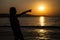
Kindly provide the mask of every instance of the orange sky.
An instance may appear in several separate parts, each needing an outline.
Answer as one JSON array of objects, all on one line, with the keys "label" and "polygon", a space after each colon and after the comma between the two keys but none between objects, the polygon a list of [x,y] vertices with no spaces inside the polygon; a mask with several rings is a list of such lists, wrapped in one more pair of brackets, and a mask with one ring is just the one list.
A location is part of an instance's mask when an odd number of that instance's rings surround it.
[{"label": "orange sky", "polygon": [[[0,13],[9,13],[9,8],[12,6],[16,7],[17,11],[17,13],[20,13],[26,10],[31,9],[32,9],[32,12],[29,14],[36,15],[59,15],[60,13],[60,0],[0,0]],[[37,9],[41,6],[44,6],[45,10],[44,8],[44,11],[41,11]]]}]

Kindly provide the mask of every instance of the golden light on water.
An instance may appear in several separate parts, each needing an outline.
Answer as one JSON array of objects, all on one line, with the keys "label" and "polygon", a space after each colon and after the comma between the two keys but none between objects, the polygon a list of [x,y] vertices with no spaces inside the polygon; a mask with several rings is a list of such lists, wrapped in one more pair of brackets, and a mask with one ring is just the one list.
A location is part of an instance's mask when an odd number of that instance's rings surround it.
[{"label": "golden light on water", "polygon": [[43,28],[42,30],[41,28],[40,32],[44,32]]},{"label": "golden light on water", "polygon": [[43,29],[40,29],[41,34],[42,33],[45,33],[47,31]]},{"label": "golden light on water", "polygon": [[48,31],[47,29],[35,29],[35,33],[36,31],[39,35],[39,40],[41,39],[42,40],[48,40],[49,38],[49,36],[45,35],[49,32]]},{"label": "golden light on water", "polygon": [[43,34],[47,32],[47,30],[45,29],[37,29],[34,31],[38,31],[36,32]]},{"label": "golden light on water", "polygon": [[46,25],[44,24],[45,20],[44,16],[41,16],[39,22],[40,20],[40,25],[42,26]]}]

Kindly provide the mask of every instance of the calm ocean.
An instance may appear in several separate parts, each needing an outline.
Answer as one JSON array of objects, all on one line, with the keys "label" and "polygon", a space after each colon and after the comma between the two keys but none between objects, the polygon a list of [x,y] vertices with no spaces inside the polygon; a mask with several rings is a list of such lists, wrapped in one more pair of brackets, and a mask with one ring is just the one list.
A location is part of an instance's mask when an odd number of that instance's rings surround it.
[{"label": "calm ocean", "polygon": [[[59,32],[60,28],[28,28],[24,27],[26,28],[21,28],[22,32],[24,36],[24,39],[27,40],[60,40],[60,30]],[[42,17],[20,17],[18,18],[20,23],[20,26],[60,26],[60,17],[46,17],[40,16]],[[12,27],[0,27],[0,40],[14,40],[13,33],[12,29],[10,28]],[[0,18],[0,26],[10,26],[9,18]]]},{"label": "calm ocean", "polygon": [[[60,26],[60,17],[46,17],[40,16],[42,17],[20,17],[18,18],[20,23],[20,26]],[[0,18],[0,26],[10,26],[10,23],[9,18]]]}]

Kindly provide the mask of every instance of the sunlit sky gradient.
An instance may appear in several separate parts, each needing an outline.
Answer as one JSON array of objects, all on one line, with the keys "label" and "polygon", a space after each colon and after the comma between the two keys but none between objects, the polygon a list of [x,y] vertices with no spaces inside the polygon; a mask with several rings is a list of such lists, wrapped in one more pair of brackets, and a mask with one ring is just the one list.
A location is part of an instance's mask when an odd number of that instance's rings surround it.
[{"label": "sunlit sky gradient", "polygon": [[[32,12],[29,14],[36,15],[60,15],[60,0],[0,0],[0,13],[9,13],[9,8],[13,6],[16,7],[17,11],[17,13],[20,13],[26,10],[31,9],[32,9]],[[44,6],[45,10],[44,8],[44,11],[40,11],[39,8],[40,6]]]}]

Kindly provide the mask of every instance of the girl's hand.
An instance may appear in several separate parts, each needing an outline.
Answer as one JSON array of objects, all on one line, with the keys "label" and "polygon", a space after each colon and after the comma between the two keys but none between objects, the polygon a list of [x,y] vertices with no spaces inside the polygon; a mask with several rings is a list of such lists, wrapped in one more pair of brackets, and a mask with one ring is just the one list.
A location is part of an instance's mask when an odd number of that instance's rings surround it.
[{"label": "girl's hand", "polygon": [[30,10],[25,11],[27,12],[31,12],[31,8]]}]

